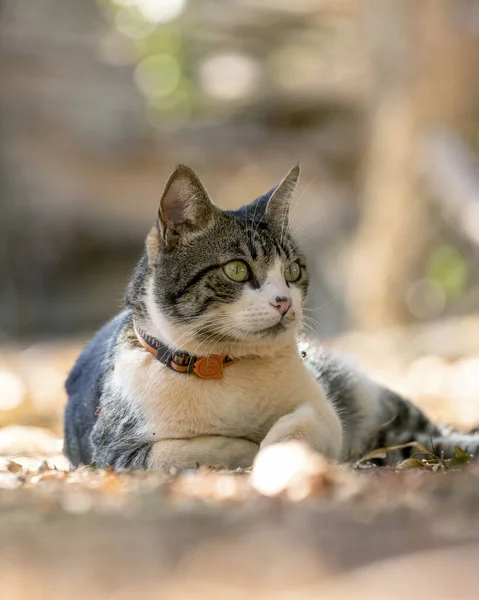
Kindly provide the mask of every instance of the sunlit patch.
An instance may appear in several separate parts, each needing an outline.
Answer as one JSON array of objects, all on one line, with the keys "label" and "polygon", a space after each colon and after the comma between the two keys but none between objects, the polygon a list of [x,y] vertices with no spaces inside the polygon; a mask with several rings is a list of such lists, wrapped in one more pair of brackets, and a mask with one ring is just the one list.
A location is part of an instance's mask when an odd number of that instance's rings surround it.
[{"label": "sunlit patch", "polygon": [[168,23],[178,18],[186,8],[187,0],[114,0],[115,4],[125,7],[132,8],[136,8],[144,19],[152,23]]},{"label": "sunlit patch", "polygon": [[26,394],[26,388],[21,378],[13,372],[7,371],[0,371],[0,411],[4,411],[13,410],[21,404]]},{"label": "sunlit patch", "polygon": [[124,35],[135,40],[143,39],[153,33],[156,27],[156,24],[146,20],[135,6],[123,6],[117,13],[115,17],[115,25],[118,31]]},{"label": "sunlit patch", "polygon": [[308,496],[311,492],[315,479],[328,472],[329,468],[326,460],[321,456],[313,452],[305,444],[295,441],[268,446],[260,451],[255,460],[251,477],[251,485],[260,493],[267,496],[275,496],[285,492],[294,494],[294,499],[299,500]]},{"label": "sunlit patch", "polygon": [[236,100],[244,98],[253,93],[259,78],[258,66],[254,60],[245,55],[237,53],[215,55],[206,59],[200,68],[200,82],[205,93],[214,98],[225,100]]},{"label": "sunlit patch", "polygon": [[47,430],[42,428],[17,425],[10,425],[0,429],[0,456],[51,456],[58,456],[62,451],[63,442]]}]

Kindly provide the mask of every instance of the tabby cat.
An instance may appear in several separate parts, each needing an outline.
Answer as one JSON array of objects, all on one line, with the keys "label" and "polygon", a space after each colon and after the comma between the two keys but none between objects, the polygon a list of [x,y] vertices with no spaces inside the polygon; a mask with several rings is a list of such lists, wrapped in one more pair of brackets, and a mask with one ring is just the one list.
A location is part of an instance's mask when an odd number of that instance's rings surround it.
[{"label": "tabby cat", "polygon": [[[100,330],[79,357],[66,382],[68,401],[65,417],[65,452],[73,465],[94,463],[112,468],[178,470],[202,466],[249,467],[260,448],[289,440],[300,440],[332,461],[349,461],[378,446],[403,444],[414,440],[449,457],[456,443],[472,454],[478,453],[479,437],[448,431],[430,422],[420,410],[396,394],[376,384],[326,352],[299,346],[297,339],[308,288],[308,272],[305,258],[288,224],[289,205],[299,177],[299,166],[294,167],[275,188],[237,211],[222,211],[214,205],[196,174],[186,166],[178,166],[168,180],[161,201],[157,221],[147,237],[145,251],[129,283],[124,310]],[[396,452],[390,460],[401,458]]]}]

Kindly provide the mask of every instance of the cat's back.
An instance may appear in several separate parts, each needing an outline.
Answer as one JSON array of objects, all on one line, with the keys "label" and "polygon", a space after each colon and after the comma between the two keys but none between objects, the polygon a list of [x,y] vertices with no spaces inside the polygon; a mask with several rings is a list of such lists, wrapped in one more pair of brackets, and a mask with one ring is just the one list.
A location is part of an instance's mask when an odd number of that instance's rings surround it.
[{"label": "cat's back", "polygon": [[95,412],[98,406],[103,387],[104,376],[113,358],[120,332],[131,320],[131,311],[125,310],[101,328],[83,350],[72,369],[65,384],[68,398],[65,414],[65,452],[70,461],[76,466],[80,463],[87,464],[91,462],[90,434],[95,421]]}]

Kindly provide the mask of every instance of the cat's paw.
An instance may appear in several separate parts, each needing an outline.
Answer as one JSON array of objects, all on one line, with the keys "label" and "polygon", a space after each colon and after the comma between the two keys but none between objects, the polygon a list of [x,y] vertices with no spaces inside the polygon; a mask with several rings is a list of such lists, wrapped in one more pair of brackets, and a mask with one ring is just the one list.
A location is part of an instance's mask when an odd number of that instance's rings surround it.
[{"label": "cat's paw", "polygon": [[306,404],[301,406],[295,411],[280,418],[272,427],[260,445],[261,449],[270,445],[293,441],[301,442],[305,444],[313,450],[322,454],[328,458],[338,460],[341,452],[342,438],[340,427],[333,418],[331,422],[323,420],[319,417],[313,406]]},{"label": "cat's paw", "polygon": [[296,441],[292,441],[287,443],[270,445],[259,452],[254,462],[251,477],[251,484],[259,493],[269,496],[274,496],[284,492],[297,499],[301,499],[306,496],[321,476],[327,476],[331,468],[326,458],[312,451],[302,443]]}]

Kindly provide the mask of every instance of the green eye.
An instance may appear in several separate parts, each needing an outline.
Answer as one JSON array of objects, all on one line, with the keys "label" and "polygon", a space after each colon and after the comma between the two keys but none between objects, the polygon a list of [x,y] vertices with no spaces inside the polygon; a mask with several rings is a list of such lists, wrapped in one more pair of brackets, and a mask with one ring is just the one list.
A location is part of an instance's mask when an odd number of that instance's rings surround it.
[{"label": "green eye", "polygon": [[285,269],[284,274],[286,281],[291,282],[295,282],[300,278],[301,274],[301,268],[297,262],[293,262]]},{"label": "green eye", "polygon": [[238,261],[232,261],[223,266],[223,269],[226,275],[232,280],[237,282],[241,282],[245,281],[248,277],[248,268],[244,262]]}]

